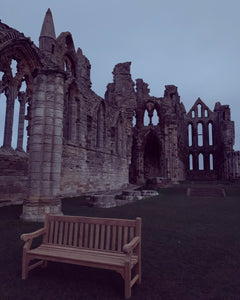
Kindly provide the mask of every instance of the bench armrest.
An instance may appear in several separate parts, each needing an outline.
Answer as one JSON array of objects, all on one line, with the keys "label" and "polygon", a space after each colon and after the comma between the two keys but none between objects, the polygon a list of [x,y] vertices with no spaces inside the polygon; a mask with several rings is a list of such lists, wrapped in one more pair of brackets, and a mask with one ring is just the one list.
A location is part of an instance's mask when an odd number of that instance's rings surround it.
[{"label": "bench armrest", "polygon": [[129,243],[124,245],[123,247],[123,251],[126,253],[131,253],[136,246],[140,243],[140,237],[138,236],[136,237],[134,237]]},{"label": "bench armrest", "polygon": [[26,242],[33,239],[33,238],[43,235],[47,233],[47,229],[45,228],[46,227],[42,228],[38,230],[31,233],[22,234],[20,237],[21,239],[22,240]]}]

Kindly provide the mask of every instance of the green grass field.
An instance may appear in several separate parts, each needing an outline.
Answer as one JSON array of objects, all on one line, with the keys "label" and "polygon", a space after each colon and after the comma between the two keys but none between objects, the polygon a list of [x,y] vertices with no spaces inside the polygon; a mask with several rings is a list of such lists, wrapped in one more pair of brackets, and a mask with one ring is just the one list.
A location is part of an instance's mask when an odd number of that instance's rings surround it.
[{"label": "green grass field", "polygon": [[[133,288],[132,293],[132,299],[240,299],[240,186],[227,185],[226,188],[227,198],[212,199],[202,198],[187,198],[184,185],[174,188],[162,189],[159,196],[116,208],[103,209],[84,206],[84,199],[63,199],[63,214],[125,218],[134,218],[140,215],[143,220],[142,243],[142,284]],[[19,239],[22,233],[30,232],[41,227],[41,223],[25,223],[18,219],[21,212],[21,206],[0,207],[0,299],[21,299],[25,300],[50,299],[123,299],[123,281],[120,275],[111,271],[54,263],[49,263],[47,269],[38,268],[30,272],[29,278],[25,281],[21,281],[21,259],[23,242]]]}]

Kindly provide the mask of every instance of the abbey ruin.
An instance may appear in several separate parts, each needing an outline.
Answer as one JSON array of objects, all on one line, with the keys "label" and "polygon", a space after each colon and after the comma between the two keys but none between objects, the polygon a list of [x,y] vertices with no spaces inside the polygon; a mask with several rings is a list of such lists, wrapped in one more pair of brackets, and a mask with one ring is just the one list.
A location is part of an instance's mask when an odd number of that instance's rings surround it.
[{"label": "abbey ruin", "polygon": [[[185,180],[236,180],[240,178],[240,152],[233,151],[234,139],[234,123],[231,119],[229,106],[216,103],[213,112],[199,97],[187,114],[175,85],[166,85],[163,97],[150,97],[148,86],[142,79],[132,80],[130,70],[130,62],[120,63],[115,66],[113,72],[113,82],[108,84],[104,99],[97,95],[91,88],[90,72],[91,68],[90,62],[83,54],[81,49],[75,49],[71,33],[65,32],[56,37],[51,11],[48,9],[43,23],[39,40],[39,47],[21,33],[0,21],[0,109],[6,101],[5,123],[1,123],[4,128],[4,136],[0,151],[0,205],[23,203],[22,219],[27,220],[41,220],[46,212],[61,213],[61,198],[65,196],[74,196],[86,193],[120,189],[130,183],[143,184],[152,181],[164,180],[175,183]],[[17,104],[19,108],[17,139],[17,147],[12,147],[14,110]],[[27,148],[23,150],[23,143],[27,136]],[[12,69],[15,62],[16,72]]]}]

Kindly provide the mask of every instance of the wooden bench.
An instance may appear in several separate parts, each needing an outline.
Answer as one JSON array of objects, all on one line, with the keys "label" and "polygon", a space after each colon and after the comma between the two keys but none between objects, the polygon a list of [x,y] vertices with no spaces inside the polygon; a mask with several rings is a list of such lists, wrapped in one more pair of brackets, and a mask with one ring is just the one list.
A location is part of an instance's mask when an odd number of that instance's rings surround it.
[{"label": "wooden bench", "polygon": [[[113,270],[120,273],[124,280],[125,292],[125,299],[131,298],[131,288],[136,283],[141,284],[141,218],[136,218],[136,220],[99,218],[95,217],[59,216],[47,214],[46,217],[44,227],[32,233],[22,234],[21,238],[25,243],[23,248],[22,271],[22,279],[26,279],[30,270],[38,266],[47,267],[47,261],[52,261]],[[32,239],[42,235],[42,244],[36,248],[31,249]],[[30,264],[31,261],[37,259],[37,262]]]}]

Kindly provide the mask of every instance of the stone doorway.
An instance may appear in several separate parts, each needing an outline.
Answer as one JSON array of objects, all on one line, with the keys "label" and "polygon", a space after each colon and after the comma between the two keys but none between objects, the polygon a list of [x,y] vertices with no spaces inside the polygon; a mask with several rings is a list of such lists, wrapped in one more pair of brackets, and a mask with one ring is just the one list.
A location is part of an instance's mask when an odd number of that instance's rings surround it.
[{"label": "stone doorway", "polygon": [[146,182],[148,179],[156,177],[161,177],[162,174],[160,164],[160,159],[161,151],[160,147],[159,142],[156,136],[152,134],[149,134],[145,147],[144,152],[144,178]]}]

